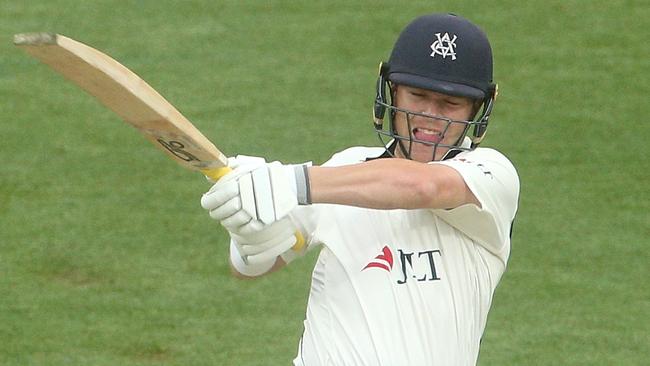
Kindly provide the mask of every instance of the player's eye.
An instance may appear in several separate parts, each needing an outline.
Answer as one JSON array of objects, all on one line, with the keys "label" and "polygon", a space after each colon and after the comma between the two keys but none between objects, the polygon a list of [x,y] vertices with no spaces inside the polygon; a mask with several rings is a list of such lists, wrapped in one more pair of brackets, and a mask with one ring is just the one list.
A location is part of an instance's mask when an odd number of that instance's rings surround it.
[{"label": "player's eye", "polygon": [[460,106],[461,104],[461,103],[455,100],[446,100],[445,103],[450,106],[455,107]]},{"label": "player's eye", "polygon": [[461,99],[449,99],[445,101],[445,102],[448,108],[455,109],[457,109],[465,107],[469,103],[465,100]]}]

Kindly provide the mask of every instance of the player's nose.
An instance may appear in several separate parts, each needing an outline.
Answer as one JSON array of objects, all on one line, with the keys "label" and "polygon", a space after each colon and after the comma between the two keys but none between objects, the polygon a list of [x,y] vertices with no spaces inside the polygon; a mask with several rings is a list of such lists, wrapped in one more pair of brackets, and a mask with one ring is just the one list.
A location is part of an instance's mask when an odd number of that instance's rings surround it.
[{"label": "player's nose", "polygon": [[439,108],[438,103],[437,103],[433,101],[428,101],[428,102],[422,105],[422,113],[435,116],[440,116],[440,112]]},{"label": "player's nose", "polygon": [[431,118],[434,117],[441,117],[441,112],[437,106],[433,103],[428,103],[424,106],[423,106],[419,112],[419,113],[423,114],[416,117],[418,121],[435,126],[444,124],[444,120],[437,118]]}]

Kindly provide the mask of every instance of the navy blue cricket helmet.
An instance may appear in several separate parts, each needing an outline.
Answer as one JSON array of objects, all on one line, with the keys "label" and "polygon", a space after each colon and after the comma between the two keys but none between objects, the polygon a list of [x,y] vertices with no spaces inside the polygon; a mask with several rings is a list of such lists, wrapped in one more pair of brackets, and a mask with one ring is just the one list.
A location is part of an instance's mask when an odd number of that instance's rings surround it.
[{"label": "navy blue cricket helmet", "polygon": [[[493,63],[492,50],[487,36],[481,29],[465,18],[452,14],[435,13],[418,17],[405,27],[395,43],[388,62],[381,63],[377,85],[377,92],[373,111],[376,131],[381,135],[388,136],[399,141],[414,141],[413,136],[400,136],[396,134],[393,125],[393,117],[397,110],[393,104],[392,85],[404,85],[433,91],[445,94],[470,98],[480,104],[476,114],[472,120],[454,122],[466,124],[465,134],[452,145],[440,145],[455,150],[469,150],[477,146],[484,137],[492,107],[497,94],[497,86],[493,82]],[[388,108],[391,125],[386,131],[383,125],[383,118]],[[462,146],[464,138],[471,129],[471,147]]]}]

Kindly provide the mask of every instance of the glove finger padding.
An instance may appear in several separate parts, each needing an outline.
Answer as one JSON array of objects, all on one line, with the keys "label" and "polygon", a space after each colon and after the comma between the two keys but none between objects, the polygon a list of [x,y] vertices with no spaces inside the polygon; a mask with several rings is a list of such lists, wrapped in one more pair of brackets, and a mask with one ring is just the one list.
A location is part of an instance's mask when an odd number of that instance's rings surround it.
[{"label": "glove finger padding", "polygon": [[279,229],[273,228],[274,234],[268,234],[265,229],[263,232],[263,236],[256,235],[250,236],[243,236],[235,233],[231,233],[232,238],[236,240],[239,243],[246,246],[242,254],[250,255],[251,254],[257,254],[275,246],[286,240],[286,238],[293,238],[294,243],[295,245],[295,237],[294,233],[295,231],[292,225],[282,222],[280,222],[273,225],[272,226],[279,226]]},{"label": "glove finger padding", "polygon": [[[275,212],[275,219],[279,220],[288,215],[298,204],[295,170],[295,166],[286,166],[276,161],[267,165],[269,169],[270,183],[274,193],[273,198],[273,204]],[[281,194],[275,193],[276,192],[281,192]]]},{"label": "glove finger padding", "polygon": [[[274,247],[280,252],[277,252],[276,256],[291,248],[295,243],[295,236],[291,235],[292,236],[285,236],[273,238],[273,239],[260,244],[252,244],[240,243],[242,249],[241,254],[248,256],[257,255],[266,252],[275,252]],[[238,240],[234,236],[233,239]]]},{"label": "glove finger padding", "polygon": [[225,227],[228,231],[232,232],[241,233],[244,228],[244,225],[249,224],[253,219],[245,212],[241,211],[237,211],[236,213],[220,221],[221,225]]},{"label": "glove finger padding", "polygon": [[257,220],[258,218],[256,206],[255,193],[253,185],[252,174],[247,174],[242,176],[238,179],[239,189],[239,196],[241,200],[242,211],[249,215],[253,220]]},{"label": "glove finger padding", "polygon": [[[211,218],[221,222],[225,227],[226,225],[223,223],[234,215],[240,212],[241,208],[241,201],[238,196],[232,198],[220,206],[213,209],[209,213]],[[247,222],[250,218],[249,216],[247,221],[239,223],[240,224],[236,226],[240,226]]]},{"label": "glove finger padding", "polygon": [[253,263],[261,263],[272,259],[290,250],[295,244],[297,240],[295,234],[297,230],[294,224],[288,217],[271,225],[265,226],[263,230],[252,234],[246,235],[231,232],[230,234],[234,242],[238,244],[237,248],[242,257],[248,262]]},{"label": "glove finger padding", "polygon": [[231,231],[231,234],[235,234],[238,238],[240,242],[248,244],[262,243],[262,242],[270,240],[275,237],[289,234],[295,231],[295,226],[291,220],[287,217],[270,225],[264,226],[263,230],[254,232]]},{"label": "glove finger padding", "polygon": [[[207,210],[213,210],[221,206],[233,198],[239,197],[239,186],[236,180],[223,181],[223,180],[212,186],[210,190],[201,197],[201,206]],[[230,172],[227,176],[231,174]]]},{"label": "glove finger padding", "polygon": [[238,179],[239,185],[239,192],[242,202],[242,210],[249,214],[253,218],[267,225],[279,220],[288,215],[290,211],[298,205],[296,194],[296,181],[294,170],[294,166],[284,165],[278,162],[274,162],[256,168],[248,174],[242,176]]},{"label": "glove finger padding", "polygon": [[278,243],[273,247],[265,251],[258,254],[248,256],[247,258],[248,262],[252,264],[263,263],[273,259],[290,250],[290,249],[295,243],[295,237],[285,238],[284,240]]},{"label": "glove finger padding", "polygon": [[237,229],[237,232],[242,235],[248,235],[253,234],[262,230],[266,227],[263,223],[257,220],[252,219],[247,223],[243,225]]}]

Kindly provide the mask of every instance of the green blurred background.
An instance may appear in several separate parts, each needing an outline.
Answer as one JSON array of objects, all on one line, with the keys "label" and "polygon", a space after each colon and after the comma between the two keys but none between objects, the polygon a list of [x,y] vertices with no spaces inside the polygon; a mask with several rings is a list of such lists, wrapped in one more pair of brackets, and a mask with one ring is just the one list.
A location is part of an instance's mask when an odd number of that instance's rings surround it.
[{"label": "green blurred background", "polygon": [[294,356],[300,335],[315,252],[273,276],[256,281],[239,281],[228,276],[226,233],[201,210],[198,199],[210,185],[198,174],[181,169],[91,97],[12,45],[12,34],[39,30],[61,33],[101,49],[139,74],[173,103],[227,154],[259,155],[288,162],[325,161],[332,153],[352,145],[377,145],[370,118],[377,64],[386,59],[400,29],[415,16],[432,11],[452,11],[475,21],[490,35],[495,55],[495,77],[501,92],[484,145],[499,149],[512,159],[521,175],[522,189],[509,268],[497,290],[478,365],[645,365],[650,357],[650,305],[649,276],[650,210],[648,185],[650,65],[648,34],[650,7],[646,1],[327,1],[0,1],[0,365],[288,365]]}]

